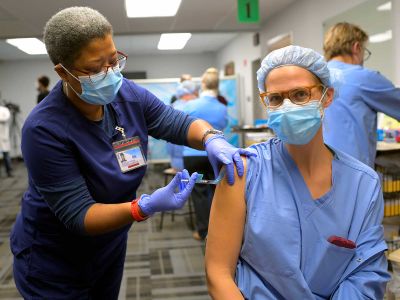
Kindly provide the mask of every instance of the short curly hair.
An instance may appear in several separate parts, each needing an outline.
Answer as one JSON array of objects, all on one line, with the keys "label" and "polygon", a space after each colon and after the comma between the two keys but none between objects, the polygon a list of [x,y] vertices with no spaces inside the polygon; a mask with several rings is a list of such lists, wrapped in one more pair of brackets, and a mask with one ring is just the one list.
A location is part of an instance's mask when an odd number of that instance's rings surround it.
[{"label": "short curly hair", "polygon": [[52,16],[45,26],[44,31],[44,41],[49,56],[54,65],[61,63],[66,66],[71,67],[80,54],[81,50],[85,47],[94,39],[99,38],[103,38],[107,35],[112,33],[112,26],[104,16],[96,10],[89,7],[71,7],[62,10]]},{"label": "short curly hair", "polygon": [[331,60],[333,57],[341,55],[352,55],[352,47],[355,42],[359,42],[363,46],[368,40],[368,34],[359,27],[353,24],[345,22],[340,22],[329,28],[325,35],[323,48],[324,50],[324,55],[326,60]]}]

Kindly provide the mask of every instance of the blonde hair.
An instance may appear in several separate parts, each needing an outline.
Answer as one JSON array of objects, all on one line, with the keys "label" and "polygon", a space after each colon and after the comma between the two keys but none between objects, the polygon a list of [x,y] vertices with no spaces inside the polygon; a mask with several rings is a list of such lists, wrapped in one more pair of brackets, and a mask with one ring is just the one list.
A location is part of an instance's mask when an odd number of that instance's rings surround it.
[{"label": "blonde hair", "polygon": [[346,22],[342,22],[334,25],[327,31],[325,35],[323,48],[324,52],[325,59],[328,61],[334,57],[344,55],[352,55],[352,47],[355,42],[359,42],[363,46],[368,40],[368,34],[359,27],[355,25]]},{"label": "blonde hair", "polygon": [[214,68],[208,68],[205,72],[202,77],[202,84],[204,85],[205,89],[209,90],[218,91],[219,85],[219,80],[218,69]]},{"label": "blonde hair", "polygon": [[188,80],[192,80],[192,78],[191,74],[182,74],[180,78],[180,81],[181,83]]}]

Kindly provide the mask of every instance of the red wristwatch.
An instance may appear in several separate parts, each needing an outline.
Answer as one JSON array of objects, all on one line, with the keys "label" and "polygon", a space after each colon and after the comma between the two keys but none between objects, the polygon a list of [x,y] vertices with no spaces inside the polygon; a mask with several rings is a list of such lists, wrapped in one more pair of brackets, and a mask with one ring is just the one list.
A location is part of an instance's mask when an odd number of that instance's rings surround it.
[{"label": "red wristwatch", "polygon": [[149,216],[144,217],[140,214],[139,209],[140,209],[138,203],[138,202],[140,198],[137,198],[131,202],[131,213],[133,218],[136,222],[140,222],[146,220]]}]

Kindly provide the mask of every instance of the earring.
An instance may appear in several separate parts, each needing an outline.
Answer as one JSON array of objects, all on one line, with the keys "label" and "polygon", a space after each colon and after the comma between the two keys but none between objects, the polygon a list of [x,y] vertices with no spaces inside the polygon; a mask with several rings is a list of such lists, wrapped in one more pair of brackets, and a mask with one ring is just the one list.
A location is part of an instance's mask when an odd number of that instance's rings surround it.
[{"label": "earring", "polygon": [[68,84],[68,83],[64,81],[64,91],[67,97],[69,97]]}]

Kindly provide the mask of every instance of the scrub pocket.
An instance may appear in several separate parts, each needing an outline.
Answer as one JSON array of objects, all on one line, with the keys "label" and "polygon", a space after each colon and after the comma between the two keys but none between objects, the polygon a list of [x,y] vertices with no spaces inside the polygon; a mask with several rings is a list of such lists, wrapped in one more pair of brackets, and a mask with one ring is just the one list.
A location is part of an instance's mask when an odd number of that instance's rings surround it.
[{"label": "scrub pocket", "polygon": [[328,298],[339,281],[354,255],[356,250],[337,246],[323,239],[321,239],[314,252],[315,256],[307,258],[308,264],[309,264],[304,272],[305,278],[309,286],[313,293],[323,296]]}]

